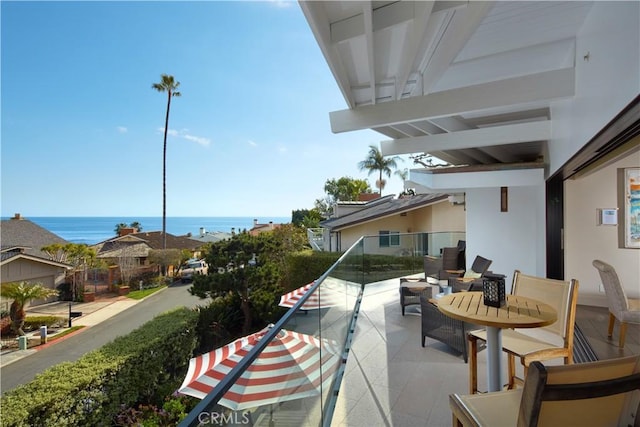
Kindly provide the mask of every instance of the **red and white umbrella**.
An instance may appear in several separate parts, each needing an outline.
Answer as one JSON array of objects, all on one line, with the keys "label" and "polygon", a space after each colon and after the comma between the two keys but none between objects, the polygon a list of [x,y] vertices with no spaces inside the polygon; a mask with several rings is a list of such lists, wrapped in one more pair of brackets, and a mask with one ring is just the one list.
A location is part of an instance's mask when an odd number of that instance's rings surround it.
[{"label": "red and white umbrella", "polygon": [[[333,376],[341,361],[340,353],[336,344],[325,340],[321,340],[312,336],[282,329],[274,339],[267,346],[218,403],[233,410],[239,410],[301,398],[319,395],[323,387],[329,387]],[[191,359],[186,377],[178,392],[202,399],[235,367],[268,331],[273,324],[256,333],[239,339],[225,346]]]},{"label": "red and white umbrella", "polygon": [[[305,310],[327,308],[339,305],[341,295],[333,289],[325,285],[317,288],[315,292],[311,295],[299,309]],[[279,306],[291,308],[299,301],[302,296],[306,294],[315,282],[312,282],[281,296]],[[342,299],[344,299],[344,295],[342,295]]]}]

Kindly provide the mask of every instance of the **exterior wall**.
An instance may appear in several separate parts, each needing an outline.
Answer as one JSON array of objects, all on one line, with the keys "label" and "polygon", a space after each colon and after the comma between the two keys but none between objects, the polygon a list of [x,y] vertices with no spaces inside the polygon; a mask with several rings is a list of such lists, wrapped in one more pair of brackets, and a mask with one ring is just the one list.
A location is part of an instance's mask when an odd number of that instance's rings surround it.
[{"label": "exterior wall", "polygon": [[640,153],[635,153],[585,177],[565,182],[565,277],[579,280],[579,304],[602,306],[607,306],[606,295],[599,290],[600,280],[598,272],[591,264],[594,259],[599,259],[612,265],[615,268],[629,298],[640,298],[640,284],[639,280],[640,264],[640,249],[627,249],[618,247],[618,227],[624,226],[596,226],[596,208],[618,208],[617,191],[617,168],[640,167]]},{"label": "exterior wall", "polygon": [[[554,121],[551,140],[549,144],[550,164],[549,176],[553,174],[577,151],[581,148],[640,93],[640,2],[610,2],[595,2],[576,41],[576,57],[575,61],[576,79],[576,95],[571,99],[558,102],[552,105]],[[588,60],[583,59],[588,54]]]},{"label": "exterior wall", "polygon": [[[341,246],[339,250],[346,251],[362,236],[377,236],[381,230],[403,233],[440,232],[465,231],[465,211],[462,205],[453,205],[447,201],[439,203],[410,211],[403,215],[399,214],[375,220],[341,230],[340,235]],[[394,254],[401,249],[397,247],[385,248],[387,253]],[[331,250],[337,250],[335,233],[333,233],[332,245]]]},{"label": "exterior wall", "polygon": [[[2,283],[19,282],[19,281],[38,282],[44,286],[53,289],[63,282],[65,277],[65,269],[47,264],[25,259],[18,259],[1,266],[0,277],[2,277]],[[54,301],[58,297],[52,297],[46,300],[33,300],[30,305],[38,305],[47,302]],[[4,308],[6,302],[11,303],[3,298],[0,308]]]},{"label": "exterior wall", "polygon": [[524,273],[546,277],[545,220],[545,188],[543,183],[538,186],[508,187],[508,212],[500,212],[500,188],[470,189],[466,194],[467,223],[466,228],[466,253],[467,269],[471,264],[478,254],[493,261],[489,270],[506,275],[507,290],[509,292],[514,270],[518,269]]}]

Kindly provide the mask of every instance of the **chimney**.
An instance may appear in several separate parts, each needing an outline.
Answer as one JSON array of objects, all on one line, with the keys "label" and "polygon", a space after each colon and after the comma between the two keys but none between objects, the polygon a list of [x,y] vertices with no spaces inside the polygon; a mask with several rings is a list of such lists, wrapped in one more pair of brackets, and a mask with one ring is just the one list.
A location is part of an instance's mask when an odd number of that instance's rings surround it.
[{"label": "chimney", "polygon": [[121,227],[119,230],[119,237],[120,237],[131,234],[137,232],[137,229],[132,227]]}]

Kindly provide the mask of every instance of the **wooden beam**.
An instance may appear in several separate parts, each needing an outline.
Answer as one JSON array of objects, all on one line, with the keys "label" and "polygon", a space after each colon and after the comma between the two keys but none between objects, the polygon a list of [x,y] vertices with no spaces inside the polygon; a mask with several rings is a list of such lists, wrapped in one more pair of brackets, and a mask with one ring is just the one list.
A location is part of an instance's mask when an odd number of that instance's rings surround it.
[{"label": "wooden beam", "polygon": [[338,133],[391,125],[398,123],[407,122],[507,106],[533,102],[548,101],[573,96],[575,92],[575,73],[573,68],[551,71],[438,92],[423,96],[359,107],[352,109],[330,112],[332,132]]},{"label": "wooden beam", "polygon": [[540,121],[468,130],[395,140],[389,140],[380,142],[381,153],[385,156],[436,151],[484,147],[534,141],[548,140],[551,135],[551,121]]}]

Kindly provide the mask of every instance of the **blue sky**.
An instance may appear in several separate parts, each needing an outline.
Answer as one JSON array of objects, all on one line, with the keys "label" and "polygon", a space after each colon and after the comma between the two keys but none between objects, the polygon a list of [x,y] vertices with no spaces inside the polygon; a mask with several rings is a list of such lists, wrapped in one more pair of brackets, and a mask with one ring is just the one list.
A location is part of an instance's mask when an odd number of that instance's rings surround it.
[{"label": "blue sky", "polygon": [[[167,95],[151,89],[163,73],[173,75],[180,83],[181,98],[172,98],[167,157],[167,216],[290,216],[292,210],[313,208],[315,199],[323,197],[325,180],[345,176],[368,179],[373,189],[376,177],[360,171],[356,164],[365,158],[370,144],[377,145],[385,137],[369,130],[335,135],[330,131],[329,112],[346,108],[346,104],[297,2],[1,2],[1,216],[20,213],[24,216],[162,216],[162,142]],[[402,181],[394,175],[382,194],[402,192]],[[409,161],[398,164],[401,168],[412,167]]]}]

